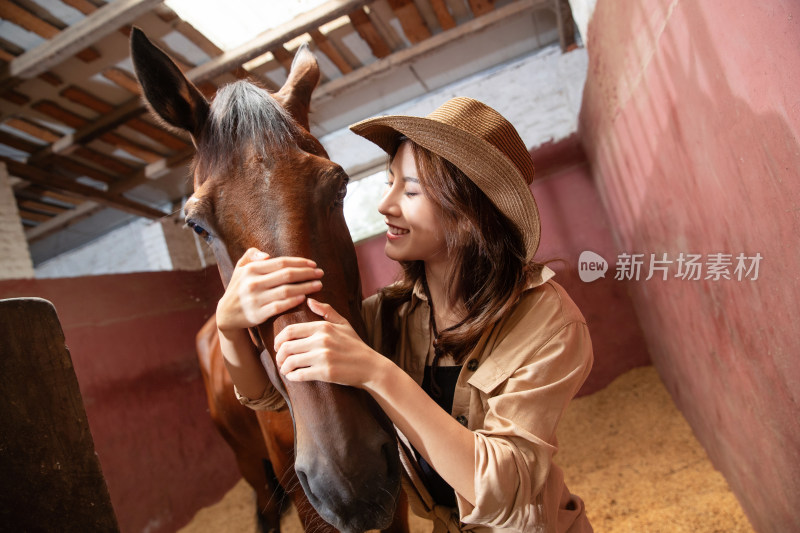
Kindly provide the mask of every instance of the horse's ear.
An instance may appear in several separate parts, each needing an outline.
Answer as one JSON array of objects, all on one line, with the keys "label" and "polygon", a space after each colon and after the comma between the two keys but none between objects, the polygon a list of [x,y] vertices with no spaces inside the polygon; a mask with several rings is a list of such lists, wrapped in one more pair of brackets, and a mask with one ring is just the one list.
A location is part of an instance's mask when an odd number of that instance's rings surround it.
[{"label": "horse's ear", "polygon": [[170,125],[188,131],[196,140],[209,114],[209,104],[200,92],[183,74],[170,57],[150,41],[139,28],[133,27],[130,38],[131,54],[136,75],[142,88],[143,95],[154,112]]},{"label": "horse's ear", "polygon": [[308,117],[312,92],[316,87],[320,79],[320,71],[316,58],[307,45],[303,44],[296,52],[287,80],[283,86],[274,96],[306,130],[310,130]]}]

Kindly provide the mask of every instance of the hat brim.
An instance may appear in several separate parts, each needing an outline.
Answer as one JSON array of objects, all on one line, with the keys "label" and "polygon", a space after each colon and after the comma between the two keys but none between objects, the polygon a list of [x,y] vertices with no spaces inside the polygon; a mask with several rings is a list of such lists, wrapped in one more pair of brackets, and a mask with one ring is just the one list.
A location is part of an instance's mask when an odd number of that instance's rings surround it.
[{"label": "hat brim", "polygon": [[528,262],[532,260],[540,241],[540,222],[538,208],[532,193],[519,169],[497,148],[480,138],[454,126],[427,118],[399,115],[388,115],[369,119],[353,124],[350,128],[353,132],[373,142],[390,155],[396,152],[402,135],[426,149],[444,158],[459,168],[484,192],[497,209],[519,228],[523,238]]}]

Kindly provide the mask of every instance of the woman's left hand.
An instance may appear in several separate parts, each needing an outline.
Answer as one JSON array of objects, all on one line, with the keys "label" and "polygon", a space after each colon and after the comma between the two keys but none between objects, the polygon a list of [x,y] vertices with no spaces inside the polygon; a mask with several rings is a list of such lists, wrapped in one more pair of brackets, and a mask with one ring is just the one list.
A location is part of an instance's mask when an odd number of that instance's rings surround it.
[{"label": "woman's left hand", "polygon": [[275,338],[276,361],[281,373],[290,381],[323,381],[363,388],[378,376],[381,364],[387,360],[364,343],[346,320],[333,309],[330,305],[308,298],[306,302],[312,311],[325,319],[321,321],[293,324],[283,329]]}]

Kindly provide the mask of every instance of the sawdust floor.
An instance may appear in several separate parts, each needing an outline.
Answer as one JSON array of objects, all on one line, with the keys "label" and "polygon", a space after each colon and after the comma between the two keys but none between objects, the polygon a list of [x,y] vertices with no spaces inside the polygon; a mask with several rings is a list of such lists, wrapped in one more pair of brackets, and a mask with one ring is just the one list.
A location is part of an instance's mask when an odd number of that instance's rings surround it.
[{"label": "sawdust floor", "polygon": [[[559,426],[559,450],[555,461],[563,468],[569,489],[584,499],[589,517],[597,533],[749,533],[753,530],[722,475],[716,471],[685,420],[676,408],[653,367],[644,367],[627,372],[600,392],[573,400]],[[180,533],[251,533],[255,531],[252,493],[245,481],[240,481],[219,503],[201,510]],[[302,532],[295,510],[291,509],[282,520],[282,532],[287,533]],[[430,522],[411,515],[412,533],[427,533],[431,531]]]}]

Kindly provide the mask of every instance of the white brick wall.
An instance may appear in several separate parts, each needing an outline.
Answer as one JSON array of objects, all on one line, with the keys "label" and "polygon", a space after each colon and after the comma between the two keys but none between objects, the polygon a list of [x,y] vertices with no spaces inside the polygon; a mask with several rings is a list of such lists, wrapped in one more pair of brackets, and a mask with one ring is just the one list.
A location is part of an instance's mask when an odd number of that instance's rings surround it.
[{"label": "white brick wall", "polygon": [[115,230],[88,244],[44,262],[36,268],[36,278],[72,277],[76,276],[153,271],[172,270],[172,264],[160,222],[143,219],[138,219],[123,227]]},{"label": "white brick wall", "polygon": [[0,163],[0,279],[21,279],[34,277],[34,270],[23,228],[6,167],[5,163]]}]

